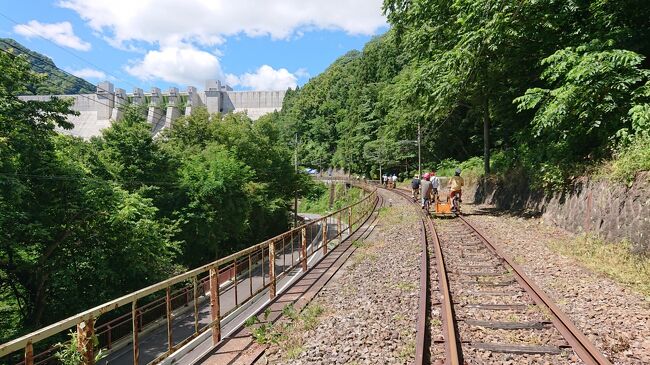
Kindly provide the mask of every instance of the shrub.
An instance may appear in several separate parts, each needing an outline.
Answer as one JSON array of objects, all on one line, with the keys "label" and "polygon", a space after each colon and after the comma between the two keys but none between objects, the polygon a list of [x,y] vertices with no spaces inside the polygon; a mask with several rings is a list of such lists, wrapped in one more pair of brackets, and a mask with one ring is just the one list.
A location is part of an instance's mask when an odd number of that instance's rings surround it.
[{"label": "shrub", "polygon": [[650,171],[650,136],[645,136],[637,137],[631,144],[618,152],[615,157],[610,166],[611,170],[609,175],[615,180],[620,181],[624,181],[629,183],[633,181],[637,173],[641,171]]}]

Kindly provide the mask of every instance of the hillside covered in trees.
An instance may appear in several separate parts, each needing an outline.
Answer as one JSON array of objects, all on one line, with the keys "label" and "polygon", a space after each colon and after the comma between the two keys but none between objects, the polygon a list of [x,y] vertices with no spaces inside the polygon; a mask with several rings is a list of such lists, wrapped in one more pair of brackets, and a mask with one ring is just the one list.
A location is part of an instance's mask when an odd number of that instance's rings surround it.
[{"label": "hillside covered in trees", "polygon": [[369,42],[361,52],[349,52],[300,89],[287,94],[282,112],[269,117],[280,125],[288,142],[299,134],[302,163],[317,167],[333,165],[377,177],[379,165],[397,172],[417,169],[417,129],[421,125],[424,161],[429,167],[457,165],[457,161],[466,161],[463,166],[483,171],[484,126],[488,125],[492,172],[500,174],[525,173],[535,187],[558,188],[578,175],[597,169],[622,179],[632,179],[636,171],[650,168],[650,60],[650,3],[642,0],[551,1],[465,0],[384,0],[384,10],[392,27],[387,33]]},{"label": "hillside covered in trees", "polygon": [[51,59],[39,53],[29,49],[12,39],[6,38],[0,38],[0,50],[10,50],[17,55],[25,55],[33,71],[47,76],[47,81],[43,81],[26,85],[24,92],[25,95],[76,94],[95,93],[96,89],[94,85],[83,79],[75,76],[58,68]]}]

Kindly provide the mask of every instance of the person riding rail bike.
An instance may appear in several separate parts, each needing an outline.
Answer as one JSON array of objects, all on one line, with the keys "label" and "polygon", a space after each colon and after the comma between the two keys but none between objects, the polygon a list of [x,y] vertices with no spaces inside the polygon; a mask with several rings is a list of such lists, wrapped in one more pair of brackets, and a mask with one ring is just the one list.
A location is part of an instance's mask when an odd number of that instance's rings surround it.
[{"label": "person riding rail bike", "polygon": [[440,181],[438,177],[437,178],[436,173],[437,172],[433,171],[430,174],[430,179],[432,186],[431,201],[434,205],[438,200],[438,196],[440,187]]},{"label": "person riding rail bike", "polygon": [[412,197],[414,202],[419,200],[420,179],[420,178],[416,173],[416,176],[415,174],[411,183],[412,193]]},{"label": "person riding rail bike", "polygon": [[462,188],[464,185],[464,179],[460,176],[461,172],[461,168],[456,168],[455,172],[455,176],[454,176],[449,180],[448,185],[450,189],[450,198],[452,202],[452,209],[451,209],[453,213],[460,213],[460,208],[459,203],[462,202]]},{"label": "person riding rail bike", "polygon": [[429,213],[430,199],[432,188],[431,182],[429,180],[429,173],[425,173],[427,174],[424,174],[423,179],[421,183],[421,191],[422,209],[425,209],[427,213]]}]

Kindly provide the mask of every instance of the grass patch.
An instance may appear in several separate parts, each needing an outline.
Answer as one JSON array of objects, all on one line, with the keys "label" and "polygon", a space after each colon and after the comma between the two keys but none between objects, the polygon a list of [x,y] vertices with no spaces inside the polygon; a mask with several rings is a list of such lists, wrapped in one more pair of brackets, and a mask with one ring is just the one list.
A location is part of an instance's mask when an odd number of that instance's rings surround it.
[{"label": "grass patch", "polygon": [[318,303],[308,305],[301,314],[299,319],[302,324],[302,328],[306,331],[312,330],[317,326],[319,322],[319,318],[324,312],[324,308]]},{"label": "grass patch", "polygon": [[360,249],[368,247],[370,244],[370,243],[363,240],[355,240],[352,244],[353,247]]},{"label": "grass patch", "polygon": [[545,317],[543,318],[546,320],[550,320],[551,316],[551,314],[548,308],[536,305],[537,304],[529,304],[528,307],[528,311],[531,313],[538,313]]},{"label": "grass patch", "polygon": [[[437,176],[441,177],[449,177],[454,176],[456,168],[460,167],[462,171],[461,174],[464,180],[466,186],[470,185],[478,181],[484,173],[484,165],[482,157],[473,157],[465,161],[461,162],[451,159],[442,160],[438,165]],[[445,187],[446,185],[446,178],[445,180]]]},{"label": "grass patch", "polygon": [[604,166],[604,174],[614,180],[628,183],[629,184],[633,182],[637,172],[644,171],[650,171],[650,135],[646,136],[639,136],[628,146],[620,150],[612,161]]},{"label": "grass patch", "polygon": [[527,333],[523,331],[507,331],[509,330],[504,331],[502,330],[503,335],[505,336],[508,343],[515,344],[535,345],[540,346],[544,344],[544,340],[543,340],[541,335],[537,333]]},{"label": "grass patch", "polygon": [[417,288],[417,284],[410,282],[402,281],[404,282],[400,282],[395,286],[399,289],[403,291],[412,291],[416,289]]},{"label": "grass patch", "polygon": [[300,201],[298,209],[300,213],[312,213],[324,215],[335,211],[361,200],[363,190],[359,188],[353,187],[346,189],[344,184],[335,184],[335,199],[331,208],[329,207],[330,195],[330,186],[325,186],[321,193],[313,197],[309,197]]},{"label": "grass patch", "polygon": [[378,216],[380,217],[384,217],[388,216],[393,209],[391,208],[393,207],[382,206],[384,207],[380,207],[378,211]]},{"label": "grass patch", "polygon": [[[261,344],[269,344],[279,346],[284,358],[288,360],[297,359],[304,350],[305,331],[313,330],[320,322],[320,318],[325,312],[325,308],[321,305],[317,303],[312,303],[305,307],[302,312],[296,311],[292,304],[284,307],[282,311],[283,322],[274,324],[269,322],[261,323],[257,317],[253,316],[246,321],[245,325],[251,332],[255,341]],[[268,320],[269,312],[264,312],[264,321]]]},{"label": "grass patch", "polygon": [[631,253],[632,244],[626,241],[616,244],[608,243],[596,237],[588,235],[582,235],[575,239],[556,242],[552,242],[550,246],[554,251],[566,256],[572,257],[591,270],[605,275],[613,280],[629,287],[633,290],[642,294],[650,301],[650,257]]},{"label": "grass patch", "polygon": [[294,360],[298,358],[300,354],[304,351],[304,347],[301,345],[297,345],[293,346],[290,346],[286,348],[285,354],[285,358],[290,360]]},{"label": "grass patch", "polygon": [[370,248],[371,244],[369,241],[361,240],[355,240],[351,245],[357,249],[352,257],[352,261],[348,267],[348,270],[352,270],[356,268],[360,263],[367,261],[373,261],[377,259],[377,255],[371,252]]},{"label": "grass patch", "polygon": [[400,350],[398,356],[402,361],[405,361],[411,359],[415,357],[416,345],[414,340],[408,340]]},{"label": "grass patch", "polygon": [[378,216],[382,223],[387,225],[400,224],[405,223],[409,219],[414,219],[418,217],[418,215],[414,213],[413,208],[409,206],[391,206],[389,207],[381,207],[378,212]]},{"label": "grass patch", "polygon": [[[526,263],[526,258],[520,255],[515,255],[513,259],[514,263],[518,264],[519,265]],[[508,267],[508,272],[510,272],[510,270]]]},{"label": "grass patch", "polygon": [[367,261],[373,261],[377,260],[378,256],[376,254],[370,253],[366,251],[359,251],[354,254],[352,263],[350,264],[349,269],[350,270],[354,269],[355,268],[360,264]]}]

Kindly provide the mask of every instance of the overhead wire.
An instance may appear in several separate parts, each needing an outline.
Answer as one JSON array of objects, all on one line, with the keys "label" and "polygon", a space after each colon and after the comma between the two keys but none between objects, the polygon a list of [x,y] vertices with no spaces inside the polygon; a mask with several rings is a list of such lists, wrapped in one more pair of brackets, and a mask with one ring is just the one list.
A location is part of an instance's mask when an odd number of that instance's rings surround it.
[{"label": "overhead wire", "polygon": [[0,172],[0,178],[19,180],[20,182],[21,178],[32,179],[62,181],[87,181],[99,183],[113,182],[118,183],[123,185],[134,184],[162,186],[183,187],[178,182],[168,181],[142,180],[125,180],[107,179],[92,177],[68,175],[49,175],[35,174],[13,173],[4,173]]},{"label": "overhead wire", "polygon": [[[98,183],[115,182],[122,184],[137,184],[150,185],[171,186],[180,187],[181,185],[175,182],[161,181],[151,181],[129,180],[120,181],[89,177],[66,175],[46,175],[32,174],[10,173],[0,173],[0,178],[20,180],[20,178],[29,178],[47,180],[74,181],[89,181]],[[110,108],[111,105],[100,101],[85,94],[73,94],[71,95],[58,95],[61,96],[82,97],[99,104]],[[14,58],[19,57],[19,55],[4,49],[0,49],[0,51]],[[31,65],[31,68],[41,72],[46,72],[48,71],[36,65]],[[0,39],[0,43],[13,47],[14,46]],[[154,115],[160,118],[166,117],[154,111]],[[56,75],[49,75],[64,81],[65,79]],[[58,86],[51,83],[48,86]],[[103,90],[99,86],[98,89]],[[29,97],[33,95],[25,95]]]},{"label": "overhead wire", "polygon": [[[458,95],[455,102],[451,112],[447,116],[447,117],[437,124],[430,133],[434,133],[446,123],[450,119],[454,112],[456,107],[459,103],[465,89],[477,67],[479,58],[486,47],[484,46],[485,42],[485,38],[483,38],[480,43],[479,48],[477,55],[474,60],[474,64],[468,73],[467,77],[464,79],[462,84],[457,95]],[[492,0],[487,0],[487,5],[484,9],[483,18],[487,23],[491,7]],[[347,132],[349,138],[351,133],[355,126],[351,126],[342,132]],[[521,8],[518,8],[514,15],[518,13]]]},{"label": "overhead wire", "polygon": [[[72,94],[68,95],[54,95],[58,96],[81,97],[106,107],[111,108],[117,108],[117,106],[102,102],[99,100],[91,97],[86,94]],[[35,69],[41,73],[47,73],[49,71],[40,66],[31,64],[31,68]],[[48,81],[52,78],[56,78],[63,81],[68,81],[60,76],[53,74],[48,74],[48,79],[45,80]],[[18,57],[19,55],[9,51],[8,49],[0,49],[0,51],[13,57]],[[156,112],[154,108],[153,114],[159,121],[167,115],[157,112]],[[110,90],[107,90],[97,85],[97,90],[111,94]],[[13,47],[10,43],[0,39],[0,43]],[[34,57],[42,61],[50,61],[43,58]],[[35,96],[40,96],[38,95],[23,95],[28,97]],[[58,86],[51,83],[50,82],[49,86]],[[68,72],[61,71],[71,76]]]},{"label": "overhead wire", "polygon": [[124,82],[134,87],[139,88],[139,86],[134,84],[129,81],[116,76],[116,75],[96,65],[90,61],[80,56],[64,47],[57,44],[50,39],[46,38],[37,32],[27,25],[21,24],[7,15],[0,12],[0,16],[4,18],[17,25],[21,25],[32,33],[36,36],[52,44],[56,47],[76,58],[84,62],[98,70],[103,72],[107,75],[112,77],[119,81]]}]

